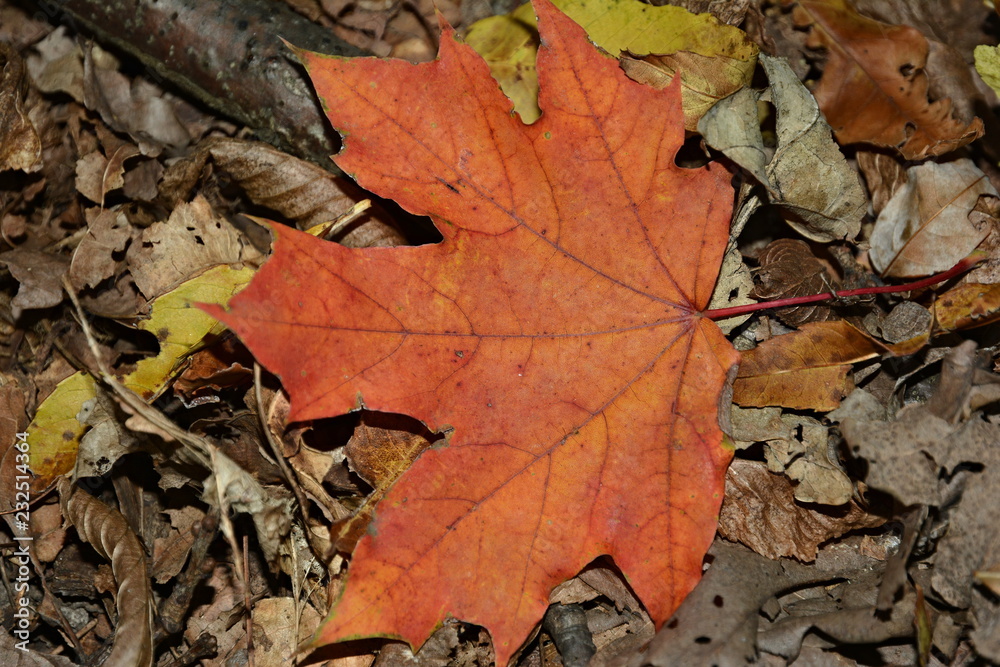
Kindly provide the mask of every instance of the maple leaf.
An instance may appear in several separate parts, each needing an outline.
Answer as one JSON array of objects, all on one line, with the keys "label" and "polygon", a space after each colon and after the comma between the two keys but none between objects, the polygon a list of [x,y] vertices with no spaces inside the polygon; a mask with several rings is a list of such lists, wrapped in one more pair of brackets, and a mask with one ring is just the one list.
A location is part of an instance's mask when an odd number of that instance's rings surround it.
[{"label": "maple leaf", "polygon": [[538,59],[542,119],[528,127],[519,121],[481,59],[445,26],[438,60],[424,64],[300,54],[345,146],[336,163],[367,189],[434,220],[445,239],[440,244],[408,248],[349,249],[276,225],[274,253],[251,284],[224,309],[208,309],[238,334],[264,365],[283,379],[297,421],[326,417],[361,408],[410,414],[434,430],[453,428],[446,444],[427,449],[389,490],[354,553],[343,593],[317,635],[317,644],[368,636],[393,636],[418,646],[448,616],[485,626],[493,636],[498,664],[505,664],[543,614],[550,590],[602,554],[612,556],[659,626],[700,579],[703,556],[714,534],[730,450],[722,445],[717,413],[723,386],[738,356],[714,323],[699,315],[709,301],[727,243],[732,200],[728,173],[717,165],[690,171],[673,163],[684,136],[679,86],[657,91],[628,80],[614,59],[595,50],[579,27],[543,0],[536,3],[543,43]]}]

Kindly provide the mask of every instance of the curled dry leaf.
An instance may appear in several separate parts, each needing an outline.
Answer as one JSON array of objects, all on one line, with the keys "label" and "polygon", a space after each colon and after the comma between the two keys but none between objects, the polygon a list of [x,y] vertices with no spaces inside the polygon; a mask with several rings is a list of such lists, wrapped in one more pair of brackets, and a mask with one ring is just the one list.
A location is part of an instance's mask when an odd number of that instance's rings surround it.
[{"label": "curled dry leaf", "polygon": [[[300,229],[306,229],[335,220],[350,209],[354,204],[367,196],[352,182],[336,176],[314,164],[282,152],[267,144],[235,139],[218,139],[210,142],[207,149],[216,165],[237,182],[251,201],[276,211],[297,224]],[[378,208],[335,240],[349,247],[371,247],[405,245],[405,237],[391,222],[387,213]]]},{"label": "curled dry leaf", "polygon": [[[768,244],[758,257],[759,268],[756,273],[757,283],[752,294],[757,298],[767,300],[819,294],[836,289],[835,279],[830,274],[826,264],[817,259],[805,242],[795,239],[779,239]],[[820,303],[776,309],[775,314],[789,326],[797,327],[808,322],[828,320],[831,312],[829,306]]]},{"label": "curled dry leaf", "polygon": [[[712,147],[721,151],[751,173],[765,187],[772,202],[782,207],[786,222],[804,236],[817,241],[827,242],[856,236],[866,209],[866,200],[857,173],[850,167],[831,137],[829,126],[820,113],[815,100],[793,72],[785,60],[761,55],[760,60],[770,81],[770,95],[777,112],[776,126],[778,147],[769,161],[759,126],[757,105],[762,94],[747,88],[717,103],[698,124],[698,129]],[[802,173],[810,173],[810,178],[803,178]]]},{"label": "curled dry leaf", "polygon": [[152,667],[152,592],[147,571],[145,551],[122,514],[82,490],[75,489],[67,479],[61,478],[58,484],[61,505],[65,519],[75,527],[80,538],[91,545],[102,557],[111,561],[112,572],[118,585],[116,596],[119,620],[111,653],[103,663],[103,667]]},{"label": "curled dry leaf", "polygon": [[928,45],[926,38],[914,27],[889,25],[860,16],[845,0],[798,0],[793,16],[798,25],[811,27],[808,46],[827,49],[827,58],[822,78],[814,90],[815,98],[841,144],[866,143],[897,149],[907,160],[920,160],[950,152],[976,139],[983,134],[983,122],[977,118],[967,124],[953,117],[950,100],[943,99],[932,102],[928,100],[928,76],[924,69],[927,63]]},{"label": "curled dry leaf", "polygon": [[726,492],[720,515],[719,534],[727,539],[739,542],[768,558],[793,557],[806,563],[815,559],[819,545],[851,530],[875,527],[883,524],[885,519],[868,513],[853,500],[839,507],[805,506],[795,501],[794,486],[788,478],[768,471],[766,466],[759,462],[736,459],[727,473]]},{"label": "curled dry leaf", "polygon": [[907,169],[907,182],[898,189],[879,215],[872,233],[870,256],[873,266],[885,277],[911,277],[928,275],[949,269],[972,252],[989,235],[991,214],[988,207],[979,211],[981,197],[988,196],[996,200],[998,193],[987,177],[970,159],[961,159],[945,163],[930,162]]},{"label": "curled dry leaf", "polygon": [[898,188],[906,182],[906,169],[899,158],[885,152],[859,149],[855,155],[858,168],[865,180],[871,199],[872,208],[876,216],[880,214]]},{"label": "curled dry leaf", "polygon": [[0,41],[0,172],[8,170],[36,171],[41,168],[42,145],[38,133],[25,108],[25,96],[27,89],[24,61],[15,49],[8,43]]}]

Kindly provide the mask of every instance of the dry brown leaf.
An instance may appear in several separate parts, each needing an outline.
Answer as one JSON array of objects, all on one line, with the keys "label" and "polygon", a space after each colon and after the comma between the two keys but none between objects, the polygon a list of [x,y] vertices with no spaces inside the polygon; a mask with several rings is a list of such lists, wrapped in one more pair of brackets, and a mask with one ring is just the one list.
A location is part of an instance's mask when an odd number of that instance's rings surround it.
[{"label": "dry brown leaf", "polygon": [[[892,493],[901,503],[940,506],[953,503],[956,491],[964,486],[958,506],[950,509],[950,528],[938,545],[932,580],[935,592],[951,605],[964,608],[970,605],[974,570],[991,565],[986,560],[987,547],[996,534],[996,489],[1000,487],[1000,426],[977,415],[953,424],[940,416],[953,414],[960,420],[963,411],[950,406],[954,402],[966,402],[972,393],[971,383],[975,375],[975,342],[969,341],[952,350],[945,358],[940,386],[930,404],[906,406],[892,422],[845,419],[841,425],[841,431],[854,452],[868,461],[868,485]],[[955,386],[964,382],[966,387]]]},{"label": "dry brown leaf", "polygon": [[[813,584],[880,571],[881,563],[860,555],[855,548],[846,548],[835,545],[822,549],[814,563],[804,564],[788,559],[777,561],[767,559],[741,546],[717,539],[709,551],[711,563],[703,579],[678,610],[673,619],[663,626],[651,642],[612,664],[634,667],[672,667],[678,665],[705,665],[738,666],[757,663],[758,658],[757,645],[758,627],[765,620],[760,608],[778,594]],[[797,619],[809,612],[799,610]]]},{"label": "dry brown leaf", "polygon": [[162,511],[170,518],[170,529],[166,536],[154,538],[152,548],[151,576],[159,584],[167,583],[179,574],[183,569],[195,540],[195,530],[200,527],[206,512],[191,506],[187,506],[179,509],[166,509]]},{"label": "dry brown leaf", "polygon": [[412,421],[396,415],[366,412],[346,446],[346,453],[353,470],[373,488],[373,492],[355,514],[331,527],[331,538],[336,549],[343,553],[351,553],[357,542],[364,534],[372,517],[375,506],[389,488],[431,442],[424,436],[408,431]]},{"label": "dry brown leaf", "polygon": [[156,223],[144,230],[139,241],[132,244],[127,253],[129,269],[137,285],[147,299],[152,299],[165,293],[204,270],[217,265],[259,261],[263,256],[228,221],[216,215],[207,201],[198,195],[190,204],[182,204],[174,209],[167,221]]},{"label": "dry brown leaf", "polygon": [[131,79],[119,71],[120,63],[113,55],[93,44],[84,54],[84,101],[87,108],[97,111],[108,126],[129,136],[138,146],[143,155],[156,156],[166,147],[185,147],[192,139],[184,123],[178,117],[174,107],[184,104],[141,76]]},{"label": "dry brown leaf", "polygon": [[813,418],[789,414],[781,417],[794,437],[768,440],[765,444],[765,459],[771,472],[782,472],[795,483],[793,494],[797,501],[839,507],[849,502],[854,492],[854,486],[837,459],[830,451],[828,428]]},{"label": "dry brown leaf", "polygon": [[861,16],[844,0],[798,0],[793,15],[798,26],[812,26],[808,46],[815,48],[826,48],[828,56],[822,78],[813,92],[841,144],[866,143],[897,149],[908,160],[918,160],[950,152],[978,138],[983,132],[983,122],[976,118],[968,125],[953,117],[950,100],[927,101],[928,79],[925,69],[928,53],[927,40],[913,27],[888,25]]},{"label": "dry brown leaf", "polygon": [[13,637],[6,631],[0,634],[0,663],[9,667],[77,667],[76,663],[64,656],[58,655],[48,655],[29,649],[22,648],[17,646]]},{"label": "dry brown leaf", "polygon": [[110,560],[114,577],[118,584],[116,599],[119,620],[111,653],[103,663],[103,667],[151,667],[153,663],[152,654],[152,593],[147,572],[145,552],[122,514],[81,490],[74,488],[67,479],[61,478],[58,484],[60,500],[66,520],[75,527],[80,538],[91,545],[103,558]]},{"label": "dry brown leaf", "polygon": [[968,158],[942,164],[930,162],[907,169],[907,182],[898,189],[879,215],[872,233],[870,256],[873,265],[883,276],[900,277],[924,276],[949,269],[972,252],[990,232],[989,215],[973,214],[984,195],[995,198],[999,195],[986,176]]},{"label": "dry brown leaf", "polygon": [[78,191],[90,200],[103,208],[106,194],[120,188],[124,185],[124,161],[139,154],[139,149],[133,145],[127,144],[117,148],[109,157],[105,157],[100,151],[94,151],[84,156],[76,164],[76,187]]},{"label": "dry brown leaf", "polygon": [[68,277],[75,288],[81,290],[86,287],[96,287],[99,283],[120,273],[125,267],[124,260],[116,259],[127,247],[133,236],[133,230],[124,212],[105,209],[91,208],[84,211],[89,226],[86,233],[74,251],[69,270]]},{"label": "dry brown leaf", "polygon": [[[771,99],[777,111],[776,128],[778,147],[770,158],[765,148],[758,120],[758,103],[762,94],[749,89],[742,90],[714,105],[699,123],[698,128],[710,145],[721,151],[751,173],[767,189],[770,200],[783,209],[786,222],[801,234],[816,241],[827,242],[856,236],[866,209],[864,193],[856,172],[851,168],[831,137],[830,128],[820,112],[815,100],[783,59],[773,58],[762,54],[759,59],[769,78]],[[810,173],[810,178],[803,178],[802,173]]]},{"label": "dry brown leaf", "polygon": [[[367,197],[358,187],[346,179],[337,177],[318,166],[282,152],[266,144],[234,139],[213,140],[207,148],[215,164],[238,183],[251,201],[279,212],[302,229],[308,229],[316,225],[332,221],[351,209],[353,204]],[[405,239],[395,227],[387,222],[388,216],[373,211],[350,228],[347,233],[336,239],[342,244],[351,247],[395,246],[405,244]]]},{"label": "dry brown leaf", "polygon": [[848,375],[852,364],[890,351],[889,347],[881,344],[844,321],[806,323],[799,331],[775,337],[744,353],[734,385],[733,401],[738,405],[749,407],[781,406],[791,408],[829,411],[839,406],[841,399],[853,390],[853,382]]},{"label": "dry brown leaf", "polygon": [[851,499],[848,504],[838,507],[805,506],[795,501],[793,484],[786,477],[769,472],[763,463],[736,458],[727,473],[726,492],[720,515],[719,534],[727,539],[739,542],[768,558],[793,557],[807,563],[815,559],[820,544],[855,529],[876,527],[884,523],[885,519],[868,513]]},{"label": "dry brown leaf", "polygon": [[152,202],[159,194],[158,184],[164,173],[164,169],[160,162],[155,159],[144,158],[133,161],[136,165],[124,173],[123,195],[128,199]]},{"label": "dry brown leaf", "polygon": [[40,91],[48,93],[62,92],[68,94],[77,102],[82,104],[84,100],[83,71],[83,52],[73,38],[69,36],[67,27],[61,25],[33,46],[33,53],[27,57],[27,66],[33,81]]},{"label": "dry brown leaf", "polygon": [[881,212],[898,188],[906,182],[906,170],[899,159],[887,153],[860,149],[856,153],[857,165],[867,184],[873,210],[876,216]]},{"label": "dry brown leaf", "polygon": [[0,172],[7,170],[37,171],[41,166],[42,145],[37,131],[25,107],[25,98],[27,87],[24,61],[12,46],[4,42],[0,42]]},{"label": "dry brown leaf", "polygon": [[48,308],[60,304],[63,299],[62,277],[68,270],[69,262],[63,257],[36,250],[20,247],[0,254],[0,262],[6,265],[11,274],[20,284],[17,294],[11,302],[14,319],[18,318],[23,310]]},{"label": "dry brown leaf", "polygon": [[878,329],[882,338],[889,343],[901,343],[920,336],[925,336],[929,333],[932,322],[932,316],[926,308],[912,301],[904,301],[893,307],[889,314],[885,316],[879,324]]},{"label": "dry brown leaf", "polygon": [[[309,638],[321,620],[319,613],[310,605],[297,606],[295,599],[290,597],[267,597],[254,603],[252,614],[253,623],[254,663],[256,667],[284,667],[289,664],[290,658],[295,655],[299,643]],[[296,612],[301,609],[301,614]]]},{"label": "dry brown leaf", "polygon": [[[758,257],[759,268],[756,273],[757,282],[753,294],[756,298],[766,300],[819,294],[837,289],[834,277],[829,273],[827,265],[816,258],[807,244],[803,241],[791,239],[779,239],[768,244]],[[831,311],[827,305],[820,303],[777,309],[774,313],[789,326],[797,327],[807,322],[828,320]]]}]

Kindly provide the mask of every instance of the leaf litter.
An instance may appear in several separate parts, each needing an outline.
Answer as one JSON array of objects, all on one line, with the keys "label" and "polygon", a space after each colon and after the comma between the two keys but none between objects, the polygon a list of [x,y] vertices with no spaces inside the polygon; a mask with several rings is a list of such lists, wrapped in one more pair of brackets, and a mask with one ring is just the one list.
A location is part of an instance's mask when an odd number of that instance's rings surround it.
[{"label": "leaf litter", "polygon": [[[582,620],[593,642],[592,664],[798,664],[834,660],[865,664],[1000,662],[1000,611],[991,577],[1000,562],[990,511],[996,494],[997,312],[996,149],[988,134],[978,141],[977,113],[990,128],[996,99],[975,88],[972,49],[985,70],[989,36],[978,28],[987,11],[977,2],[963,8],[961,28],[932,6],[899,12],[893,3],[732,3],[717,19],[746,30],[745,42],[766,52],[769,77],[786,56],[797,78],[819,80],[818,105],[834,132],[803,152],[826,156],[812,168],[788,157],[817,130],[787,132],[791,116],[776,87],[739,75],[736,95],[772,101],[740,112],[760,161],[728,163],[740,193],[725,265],[711,307],[868,286],[947,268],[977,247],[986,255],[979,269],[936,290],[826,301],[817,307],[788,307],[722,322],[738,350],[771,349],[772,367],[755,375],[771,385],[769,398],[736,387],[734,398],[773,407],[733,409],[726,428],[738,445],[704,579],[656,635],[651,603],[620,579],[621,563],[599,558],[544,598],[576,622],[543,622],[515,658],[519,664],[573,664]],[[270,236],[248,213],[320,232],[340,217],[341,242],[357,247],[438,241],[430,227],[377,199],[366,218],[350,212],[371,194],[298,158],[244,138],[238,127],[158,89],[157,79],[56,27],[0,2],[4,73],[0,81],[0,136],[6,151],[0,177],[0,234],[4,281],[1,503],[13,510],[17,432],[31,433],[33,481],[30,648],[26,654],[5,637],[0,653],[33,664],[81,664],[129,650],[125,664],[222,664],[233,659],[283,665],[322,622],[354,565],[330,531],[344,521],[363,527],[378,484],[351,449],[438,439],[416,422],[383,422],[376,413],[294,422],[280,384],[265,373],[255,387],[252,356],[218,327],[183,323],[195,300],[179,286],[237,271],[254,272]],[[422,647],[382,640],[349,643],[298,655],[302,665],[489,665],[497,658],[489,632],[449,617]],[[870,21],[881,21],[879,49],[907,61],[900,72],[913,92],[900,114],[877,115],[877,102],[854,116],[886,122],[841,122],[837,109],[859,109],[861,86],[831,98],[823,92],[838,76],[883,66],[858,54],[852,40],[872,29]],[[83,541],[104,539],[45,488],[67,478],[100,503],[87,512],[125,517],[114,529],[135,537],[147,570],[120,596],[123,571]],[[432,56],[438,41],[392,3],[360,9],[389,29],[376,37],[339,23],[318,3],[297,2],[301,11],[381,51]],[[775,378],[801,373],[810,363],[797,347],[810,322],[832,323],[839,334],[808,346],[828,384],[797,380],[778,392]],[[99,381],[102,365],[126,381],[147,374],[139,394],[157,396],[154,413]],[[733,54],[674,52],[683,73],[700,62],[710,71]],[[77,292],[95,336],[91,347],[62,287],[64,273]],[[805,225],[812,214],[849,224],[818,236]],[[454,25],[483,14],[468,2],[445,8]],[[853,181],[868,190],[831,216]],[[936,265],[916,266],[921,243],[940,253]],[[157,621],[146,631],[130,631],[155,606]],[[371,422],[392,426],[383,436],[364,436]],[[808,94],[785,73],[784,80],[808,106]],[[431,3],[414,4],[425,20],[435,21]],[[7,538],[19,534],[11,514],[4,514]],[[917,131],[900,140],[899,123],[912,122]],[[14,610],[8,599],[0,607],[6,628]],[[410,454],[385,464],[406,471]],[[222,507],[222,532],[212,523]]]}]

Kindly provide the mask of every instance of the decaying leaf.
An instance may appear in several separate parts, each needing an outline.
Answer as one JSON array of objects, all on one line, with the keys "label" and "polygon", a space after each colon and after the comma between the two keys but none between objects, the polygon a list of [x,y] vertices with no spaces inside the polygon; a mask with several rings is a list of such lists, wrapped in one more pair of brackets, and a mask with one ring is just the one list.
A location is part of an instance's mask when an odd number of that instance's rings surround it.
[{"label": "decaying leaf", "polygon": [[432,215],[445,239],[441,244],[399,249],[348,249],[277,226],[275,252],[251,284],[224,309],[209,309],[239,334],[260,361],[283,379],[296,421],[338,414],[360,407],[410,414],[433,430],[454,427],[447,444],[426,450],[386,494],[354,553],[344,593],[317,636],[318,644],[364,635],[392,635],[418,646],[447,615],[485,626],[493,634],[498,664],[505,664],[545,611],[550,590],[602,554],[611,554],[657,623],[662,623],[700,577],[702,556],[713,535],[724,467],[732,452],[722,447],[717,417],[718,396],[737,355],[714,324],[696,315],[710,298],[726,246],[732,196],[728,174],[719,168],[681,169],[673,161],[684,137],[678,84],[658,92],[625,78],[615,60],[595,50],[579,27],[543,0],[536,5],[545,44],[538,56],[542,118],[532,126],[521,124],[479,58],[446,28],[438,61],[417,66],[369,59],[346,60],[301,53],[334,125],[346,138],[338,164],[369,191],[394,198],[412,213]]},{"label": "decaying leaf", "polygon": [[73,286],[78,290],[88,287],[96,287],[99,283],[117,274],[124,264],[124,259],[117,259],[126,248],[133,233],[126,215],[120,211],[95,208],[84,211],[88,224],[86,234],[81,240],[73,254],[68,272],[68,276]]},{"label": "decaying leaf", "polygon": [[23,247],[18,247],[0,254],[0,263],[4,264],[19,284],[19,289],[11,304],[13,317],[18,318],[23,311],[48,308],[60,304],[63,298],[62,276],[66,274],[69,264],[64,257],[39,250],[35,250]]},{"label": "decaying leaf", "polygon": [[899,187],[907,181],[906,168],[898,157],[891,153],[872,150],[858,149],[855,154],[858,169],[862,175],[868,187],[872,208],[877,217]]},{"label": "decaying leaf", "polygon": [[41,166],[42,145],[37,131],[25,108],[25,93],[26,89],[25,64],[18,52],[8,42],[0,41],[0,172],[7,170],[37,171]]},{"label": "decaying leaf", "polygon": [[125,160],[140,154],[137,146],[126,144],[119,147],[109,156],[105,157],[100,151],[96,150],[84,156],[76,164],[76,187],[78,191],[90,200],[103,208],[106,194],[120,188],[125,184],[124,178]]},{"label": "decaying leaf", "polygon": [[879,215],[872,233],[870,255],[873,266],[884,276],[899,277],[912,277],[928,275],[949,269],[967,256],[986,238],[990,230],[989,213],[977,211],[982,196],[997,198],[998,194],[986,176],[968,158],[942,163],[930,162],[907,169],[907,182],[898,189]]},{"label": "decaying leaf", "polygon": [[206,200],[199,196],[190,203],[177,206],[167,220],[156,223],[144,230],[139,241],[131,246],[127,254],[130,271],[137,285],[148,300],[166,293],[206,269],[222,264],[254,263],[260,261],[261,255],[231,224],[214,213]]},{"label": "decaying leaf", "polygon": [[[303,229],[330,222],[351,209],[352,205],[364,197],[360,189],[343,177],[336,177],[315,164],[291,156],[263,143],[232,139],[214,139],[205,149],[211,156],[214,164],[237,182],[251,201],[279,212]],[[334,239],[347,247],[368,247],[395,246],[405,243],[405,238],[384,213],[377,216],[370,214]]]},{"label": "decaying leaf", "polygon": [[950,152],[980,137],[984,132],[982,121],[977,118],[967,124],[953,117],[950,100],[943,99],[932,102],[927,100],[928,78],[925,69],[928,51],[927,40],[917,29],[907,26],[893,26],[860,16],[845,0],[797,0],[793,15],[798,25],[811,27],[809,46],[826,48],[827,56],[823,76],[813,92],[823,113],[841,144],[866,143],[896,149],[908,160],[919,160]]},{"label": "decaying leaf", "polygon": [[32,421],[27,430],[33,444],[30,454],[30,466],[36,478],[35,489],[44,489],[59,476],[68,474],[74,468],[80,440],[87,428],[76,418],[85,402],[96,398],[97,390],[95,380],[87,373],[77,372],[60,382],[38,408]]},{"label": "decaying leaf", "polygon": [[[757,282],[753,295],[760,299],[767,300],[819,294],[837,289],[835,279],[830,273],[827,265],[816,258],[806,243],[796,239],[779,239],[767,245],[758,257],[759,268],[756,273]],[[790,326],[796,327],[808,322],[828,320],[831,311],[828,305],[817,303],[778,309],[774,311],[779,318]]]},{"label": "decaying leaf", "polygon": [[978,45],[975,49],[975,67],[985,83],[998,95],[1000,95],[1000,47],[984,45]]},{"label": "decaying leaf", "polygon": [[148,401],[154,400],[167,388],[168,382],[179,370],[185,359],[211,335],[221,333],[223,329],[216,320],[191,304],[198,303],[224,303],[250,282],[254,272],[250,267],[234,269],[227,265],[219,265],[193,277],[152,301],[149,319],[140,320],[137,328],[155,334],[160,346],[159,354],[140,360],[133,371],[123,378],[124,384]]},{"label": "decaying leaf", "polygon": [[118,586],[115,598],[119,619],[112,651],[102,664],[111,667],[151,667],[153,663],[152,649],[153,601],[151,586],[147,572],[145,551],[121,513],[81,490],[75,488],[63,477],[58,486],[64,517],[74,526],[81,539],[91,545],[102,557],[111,561],[112,571]]},{"label": "decaying leaf", "polygon": [[995,322],[1000,316],[1000,284],[987,285],[975,283],[966,283],[955,287],[941,295],[934,303],[933,310],[935,325],[941,330],[952,331],[982,326]]},{"label": "decaying leaf", "polygon": [[763,55],[760,59],[770,82],[770,97],[777,111],[776,125],[778,148],[768,160],[758,120],[758,103],[762,94],[746,88],[717,103],[698,124],[698,129],[712,147],[720,150],[752,174],[767,189],[770,200],[787,212],[786,223],[808,238],[825,242],[857,236],[866,208],[865,196],[856,172],[849,165],[830,135],[830,128],[820,112],[815,100],[784,60]]},{"label": "decaying leaf", "polygon": [[[635,666],[670,667],[677,665],[744,665],[763,660],[758,655],[758,637],[770,640],[766,649],[777,654],[779,649],[773,635],[758,635],[758,627],[770,625],[761,608],[781,592],[800,591],[808,585],[835,580],[877,576],[882,564],[858,553],[856,548],[837,546],[824,548],[813,563],[805,564],[789,559],[770,560],[747,549],[719,539],[709,551],[711,562],[703,581],[652,641],[615,663]],[[796,610],[786,607],[791,615],[782,614],[783,620],[804,626],[794,639],[788,637],[782,654],[790,658],[798,653],[802,639],[813,623],[834,625],[834,634],[842,643],[865,642],[848,633],[850,626],[841,618],[830,622],[829,616],[807,608]],[[867,632],[873,636],[886,630],[881,623],[877,627],[868,619]],[[895,614],[893,628],[912,621],[912,617]],[[875,609],[868,605],[863,611],[871,617]],[[861,616],[861,611],[848,609],[843,612]],[[829,605],[835,610],[846,605]]]},{"label": "decaying leaf", "polygon": [[333,527],[331,536],[336,550],[350,554],[372,520],[374,509],[390,487],[410,466],[419,454],[432,443],[421,435],[408,432],[401,420],[390,415],[380,417],[371,413],[366,413],[345,448],[347,456],[353,470],[375,490],[353,516]]},{"label": "decaying leaf", "polygon": [[949,530],[938,545],[933,578],[934,591],[950,604],[963,608],[970,605],[974,570],[990,565],[985,561],[986,551],[995,534],[995,493],[1000,472],[1000,426],[976,414],[963,420],[962,409],[952,407],[952,403],[967,404],[973,378],[975,346],[970,340],[951,351],[945,359],[940,388],[929,404],[904,407],[891,422],[844,419],[840,429],[855,453],[869,462],[868,485],[892,493],[901,503],[940,506],[953,503],[958,492],[962,498],[951,512]]},{"label": "decaying leaf", "polygon": [[742,543],[767,558],[793,557],[804,562],[815,560],[819,545],[851,530],[875,527],[883,524],[885,519],[868,513],[853,500],[838,507],[825,507],[801,504],[795,501],[793,484],[786,477],[769,472],[767,467],[759,462],[737,459],[730,467],[727,477],[726,495],[720,514],[719,532],[722,537]]},{"label": "decaying leaf", "polygon": [[[753,278],[750,269],[743,260],[742,255],[737,247],[733,246],[726,253],[712,297],[709,304],[709,309],[738,306],[757,302],[751,297],[754,286]],[[728,318],[718,322],[721,330],[727,335],[734,329],[748,320],[751,314]]]}]

